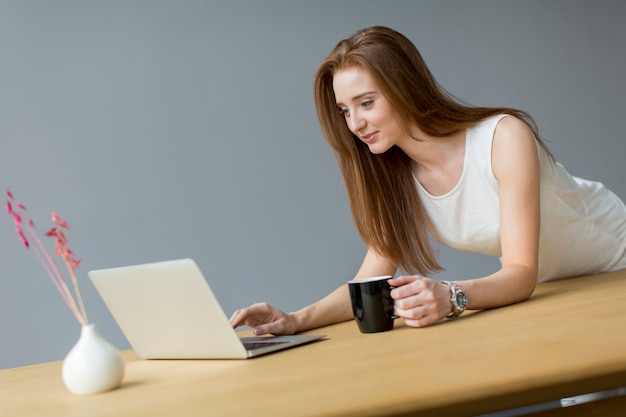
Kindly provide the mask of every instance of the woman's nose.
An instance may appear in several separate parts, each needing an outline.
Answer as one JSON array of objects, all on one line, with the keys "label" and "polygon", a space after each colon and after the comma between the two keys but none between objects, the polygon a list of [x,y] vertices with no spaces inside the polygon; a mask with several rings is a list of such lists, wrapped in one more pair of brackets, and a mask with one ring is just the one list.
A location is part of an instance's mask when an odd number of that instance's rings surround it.
[{"label": "woman's nose", "polygon": [[349,119],[349,127],[351,131],[355,134],[359,134],[357,133],[362,130],[365,125],[365,122],[363,118],[359,117],[355,115]]}]

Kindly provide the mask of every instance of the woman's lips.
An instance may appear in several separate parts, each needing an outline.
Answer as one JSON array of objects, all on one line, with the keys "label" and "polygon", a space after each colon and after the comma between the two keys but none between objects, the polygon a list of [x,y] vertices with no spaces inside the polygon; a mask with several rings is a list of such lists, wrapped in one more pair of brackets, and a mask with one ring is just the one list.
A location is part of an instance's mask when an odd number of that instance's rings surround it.
[{"label": "woman's lips", "polygon": [[369,143],[374,142],[378,134],[378,132],[373,132],[373,133],[362,135],[361,138],[364,142]]}]

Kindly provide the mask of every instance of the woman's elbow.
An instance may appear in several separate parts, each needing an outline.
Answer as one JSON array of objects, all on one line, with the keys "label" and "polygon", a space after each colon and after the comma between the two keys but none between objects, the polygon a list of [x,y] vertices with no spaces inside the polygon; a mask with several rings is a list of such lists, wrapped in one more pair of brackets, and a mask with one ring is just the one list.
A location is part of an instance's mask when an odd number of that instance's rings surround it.
[{"label": "woman's elbow", "polygon": [[529,299],[535,291],[537,280],[537,275],[536,271],[532,271],[525,275],[519,293],[520,297],[520,301],[525,301]]}]

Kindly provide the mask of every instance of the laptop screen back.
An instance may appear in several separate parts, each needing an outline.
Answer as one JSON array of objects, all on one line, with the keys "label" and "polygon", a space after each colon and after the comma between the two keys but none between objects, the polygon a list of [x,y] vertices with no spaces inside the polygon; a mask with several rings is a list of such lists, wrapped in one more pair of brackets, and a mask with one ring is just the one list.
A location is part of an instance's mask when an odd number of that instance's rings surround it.
[{"label": "laptop screen back", "polygon": [[245,358],[247,354],[237,334],[230,324],[224,312],[195,262],[189,258],[171,261],[99,270],[89,272],[89,277],[124,334],[133,348],[140,357],[150,359],[209,359]]}]

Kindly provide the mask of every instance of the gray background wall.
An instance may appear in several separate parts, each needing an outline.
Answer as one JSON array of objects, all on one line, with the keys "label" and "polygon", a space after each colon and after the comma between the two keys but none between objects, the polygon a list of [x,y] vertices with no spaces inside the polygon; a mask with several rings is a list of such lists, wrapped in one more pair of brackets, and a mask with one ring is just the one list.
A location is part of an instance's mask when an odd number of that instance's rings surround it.
[{"label": "gray background wall", "polygon": [[[338,41],[362,27],[381,23],[398,29],[414,40],[439,81],[458,97],[475,104],[521,107],[534,115],[557,158],[575,174],[603,182],[626,198],[624,111],[626,107],[626,3],[622,1],[448,1],[190,1],[55,1],[1,0],[0,5],[0,187],[9,188],[26,205],[40,232],[47,230],[52,209],[71,222],[70,246],[83,261],[79,270],[88,312],[105,337],[122,349],[129,346],[85,275],[92,269],[192,256],[200,264],[227,313],[262,299],[290,311],[319,299],[356,273],[364,250],[352,224],[343,184],[333,156],[320,133],[315,116],[311,88],[314,69]],[[78,338],[79,328],[33,255],[19,244],[10,219],[3,214],[0,225],[0,369],[63,358]],[[454,253],[442,247],[442,261],[449,269],[437,277],[467,278],[491,272],[498,264],[492,259]]]}]

